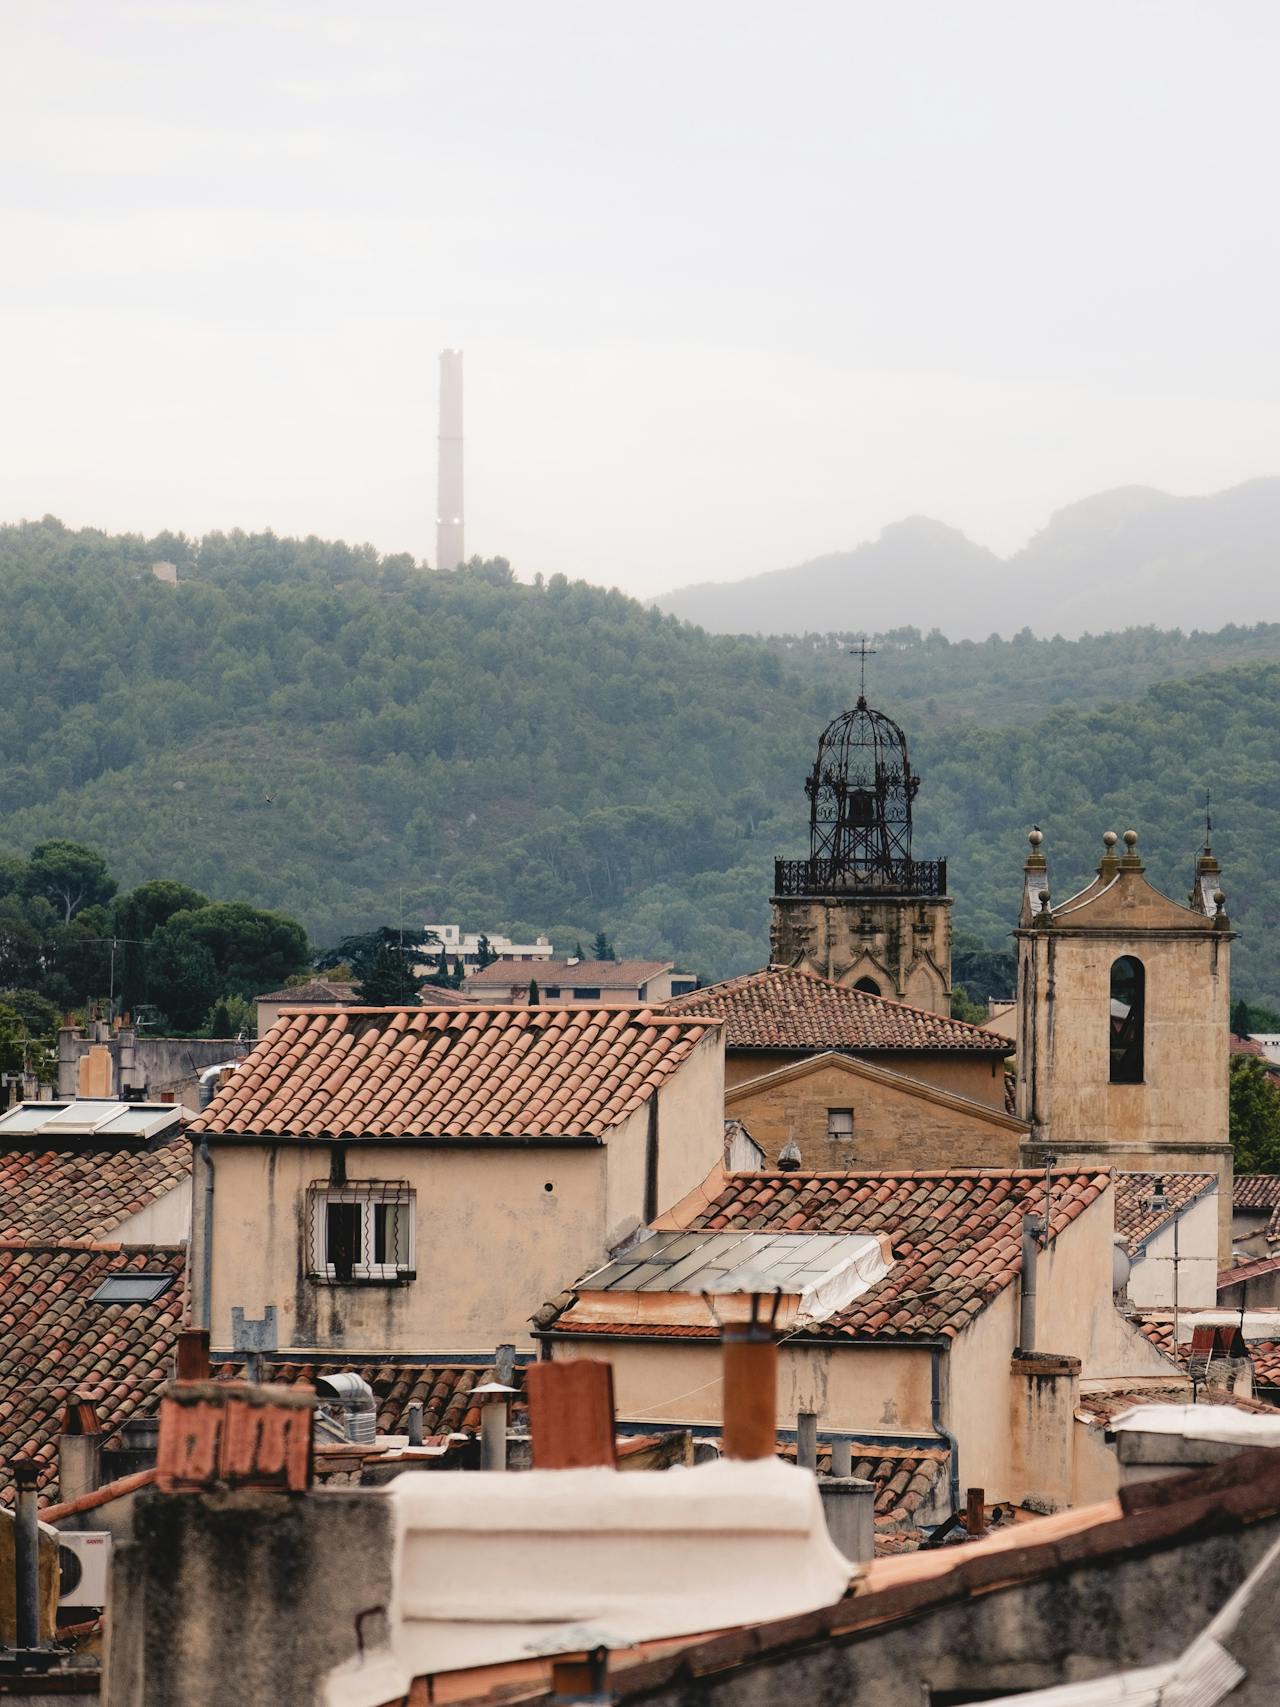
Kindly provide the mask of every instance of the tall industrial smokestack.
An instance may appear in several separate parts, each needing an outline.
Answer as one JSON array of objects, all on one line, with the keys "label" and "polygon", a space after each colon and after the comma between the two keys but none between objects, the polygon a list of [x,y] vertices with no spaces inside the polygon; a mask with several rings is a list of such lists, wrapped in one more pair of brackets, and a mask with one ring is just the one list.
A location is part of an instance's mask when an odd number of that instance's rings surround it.
[{"label": "tall industrial smokestack", "polygon": [[439,412],[436,563],[437,569],[452,569],[465,560],[464,531],[463,436],[463,394],[462,351],[449,349],[441,352],[439,359]]}]

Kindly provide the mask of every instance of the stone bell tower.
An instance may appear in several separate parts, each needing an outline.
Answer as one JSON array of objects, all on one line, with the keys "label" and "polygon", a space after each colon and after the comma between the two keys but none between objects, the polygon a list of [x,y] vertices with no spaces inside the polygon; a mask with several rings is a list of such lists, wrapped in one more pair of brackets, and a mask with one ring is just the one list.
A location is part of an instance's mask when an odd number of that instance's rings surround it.
[{"label": "stone bell tower", "polygon": [[1217,1173],[1222,1266],[1229,1262],[1232,1166],[1228,1119],[1230,929],[1217,861],[1207,845],[1198,858],[1189,906],[1162,895],[1147,881],[1135,831],[1125,831],[1120,854],[1115,833],[1108,830],[1096,876],[1082,891],[1057,905],[1052,900],[1041,832],[1033,829],[1024,870],[1022,905],[1016,937],[1018,954],[1016,1112],[1033,1130],[1023,1149],[1024,1165],[1041,1166],[1051,1153],[1059,1166],[1110,1167],[1139,1172],[1203,1171]]},{"label": "stone bell tower", "polygon": [[810,851],[808,859],[777,859],[772,903],[771,960],[776,964],[799,966],[839,982],[946,1015],[951,1009],[951,931],[945,860],[917,861],[911,857],[912,805],[920,782],[911,770],[904,731],[888,717],[870,707],[861,693],[854,708],[831,723],[820,738],[816,760],[805,784],[810,806]]}]

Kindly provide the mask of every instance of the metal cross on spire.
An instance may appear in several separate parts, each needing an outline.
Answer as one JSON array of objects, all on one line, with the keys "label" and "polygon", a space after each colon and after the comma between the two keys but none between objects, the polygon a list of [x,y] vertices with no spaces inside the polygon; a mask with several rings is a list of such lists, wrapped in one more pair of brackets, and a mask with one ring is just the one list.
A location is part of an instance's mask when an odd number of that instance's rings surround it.
[{"label": "metal cross on spire", "polygon": [[865,663],[867,657],[876,655],[876,649],[868,646],[865,638],[861,638],[856,646],[849,648],[850,655],[859,657],[860,663],[860,697],[865,699]]},{"label": "metal cross on spire", "polygon": [[1206,846],[1207,847],[1211,844],[1212,836],[1211,797],[1210,789],[1206,788],[1205,795]]}]

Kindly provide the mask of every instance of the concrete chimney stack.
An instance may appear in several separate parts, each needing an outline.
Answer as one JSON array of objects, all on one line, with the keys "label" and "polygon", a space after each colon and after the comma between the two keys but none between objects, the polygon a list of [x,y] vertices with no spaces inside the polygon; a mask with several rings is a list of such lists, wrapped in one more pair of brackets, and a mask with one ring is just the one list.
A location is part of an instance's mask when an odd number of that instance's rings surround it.
[{"label": "concrete chimney stack", "polygon": [[465,561],[463,453],[463,375],[461,350],[441,351],[439,359],[439,409],[436,550],[436,569],[452,570]]}]

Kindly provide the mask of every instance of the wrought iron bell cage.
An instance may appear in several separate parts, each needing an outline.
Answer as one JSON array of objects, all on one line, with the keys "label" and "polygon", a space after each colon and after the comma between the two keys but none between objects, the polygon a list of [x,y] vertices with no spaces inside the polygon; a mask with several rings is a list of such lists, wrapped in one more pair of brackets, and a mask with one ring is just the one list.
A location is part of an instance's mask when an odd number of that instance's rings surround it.
[{"label": "wrought iron bell cage", "polygon": [[911,858],[912,805],[920,780],[911,770],[905,733],[891,718],[869,707],[861,694],[854,708],[832,721],[820,738],[816,761],[804,785],[810,801],[810,859],[776,861],[775,892],[781,895],[848,893],[945,894],[946,861],[916,861]]}]

